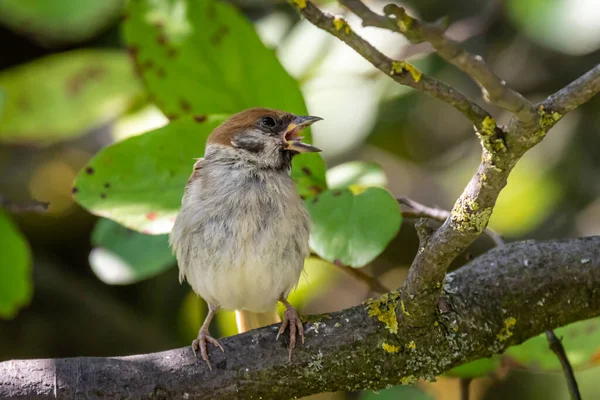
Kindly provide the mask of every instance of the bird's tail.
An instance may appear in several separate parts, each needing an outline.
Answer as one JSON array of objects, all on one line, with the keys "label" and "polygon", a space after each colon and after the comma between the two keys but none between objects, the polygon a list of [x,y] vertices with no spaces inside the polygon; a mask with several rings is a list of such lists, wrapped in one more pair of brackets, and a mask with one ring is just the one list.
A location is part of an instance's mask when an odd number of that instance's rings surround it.
[{"label": "bird's tail", "polygon": [[245,310],[235,310],[238,333],[248,332],[247,331],[270,325],[281,321],[276,308],[272,311],[264,313],[256,313]]}]

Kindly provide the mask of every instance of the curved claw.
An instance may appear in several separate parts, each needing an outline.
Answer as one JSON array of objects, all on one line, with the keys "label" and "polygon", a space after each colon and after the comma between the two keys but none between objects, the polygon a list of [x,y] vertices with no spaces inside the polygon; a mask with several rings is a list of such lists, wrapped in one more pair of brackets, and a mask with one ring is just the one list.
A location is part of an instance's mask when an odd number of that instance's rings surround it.
[{"label": "curved claw", "polygon": [[209,360],[207,349],[207,342],[208,342],[219,348],[223,353],[224,350],[220,343],[214,338],[206,331],[200,330],[197,340],[196,338],[192,343],[192,349],[196,358],[197,356],[197,350],[200,349],[200,353],[203,360],[207,363],[210,370],[212,370],[211,364]]},{"label": "curved claw", "polygon": [[293,351],[295,347],[296,343],[296,333],[298,333],[301,339],[301,341],[304,345],[304,329],[301,321],[296,310],[290,305],[284,312],[284,318],[277,335],[276,340],[278,340],[280,335],[281,335],[289,325],[290,330],[290,334],[289,355],[288,359],[291,362]]}]

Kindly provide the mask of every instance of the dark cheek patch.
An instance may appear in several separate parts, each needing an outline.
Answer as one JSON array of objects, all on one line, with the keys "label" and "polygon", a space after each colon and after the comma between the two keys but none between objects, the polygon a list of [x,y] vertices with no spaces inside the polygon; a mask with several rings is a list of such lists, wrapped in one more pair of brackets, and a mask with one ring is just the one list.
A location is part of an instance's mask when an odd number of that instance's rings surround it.
[{"label": "dark cheek patch", "polygon": [[252,153],[259,153],[264,151],[264,144],[262,140],[251,137],[237,137],[232,143],[235,147],[240,148]]}]

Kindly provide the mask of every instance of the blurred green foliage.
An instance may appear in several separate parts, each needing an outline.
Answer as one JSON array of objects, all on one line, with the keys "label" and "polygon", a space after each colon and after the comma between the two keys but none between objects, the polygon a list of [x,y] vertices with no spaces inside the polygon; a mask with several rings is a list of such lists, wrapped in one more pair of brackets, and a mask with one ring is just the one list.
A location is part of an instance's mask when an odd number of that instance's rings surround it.
[{"label": "blurred green foliage", "polygon": [[[569,360],[574,368],[580,368],[594,366],[600,361],[600,318],[586,320],[577,322],[554,330],[555,334],[562,342]],[[511,358],[524,366],[539,369],[560,371],[561,365],[555,354],[549,350],[548,342],[545,333],[531,339],[520,345],[508,349],[505,354]],[[543,303],[538,305],[543,308]]]},{"label": "blurred green foliage", "polygon": [[83,1],[61,0],[1,0],[0,5],[0,22],[16,31],[24,33],[45,46],[53,46],[82,41],[91,37],[103,29],[118,16],[125,0],[89,0]]},{"label": "blurred green foliage", "polygon": [[0,242],[2,246],[2,251],[0,251],[0,318],[12,318],[16,316],[19,309],[28,304],[31,298],[33,290],[31,275],[31,254],[29,246],[24,236],[14,224],[6,213],[0,209]]},{"label": "blurred green foliage", "polygon": [[123,51],[82,49],[49,56],[24,65],[0,72],[0,86],[5,98],[0,126],[0,141],[12,143],[22,143],[49,144],[81,135],[91,128],[112,121],[128,107],[140,93],[141,85],[134,79],[132,68]]},{"label": "blurred green foliage", "polygon": [[[205,303],[185,286],[179,287],[167,238],[195,159],[202,156],[207,135],[227,116],[244,108],[259,106],[279,108],[299,114],[313,113],[326,118],[312,130],[332,169],[317,154],[295,157],[292,176],[313,217],[312,248],[319,257],[308,258],[298,289],[289,297],[292,303],[318,312],[360,303],[369,293],[349,285],[332,262],[340,261],[380,276],[391,270],[401,275],[417,250],[406,237],[415,234],[404,226],[394,195],[409,195],[429,204],[449,208],[470,177],[481,155],[470,125],[450,107],[393,84],[340,42],[299,19],[290,9],[265,2],[241,2],[243,9],[214,0],[131,0],[124,10],[122,24],[115,21],[124,3],[120,0],[0,0],[0,23],[46,46],[59,46],[97,38],[123,50],[98,49],[98,42],[84,43],[80,48],[46,56],[43,51],[30,62],[0,70],[0,164],[0,192],[13,190],[13,177],[24,189],[21,198],[35,193],[40,180],[51,188],[72,168],[82,168],[74,184],[75,200],[88,211],[101,217],[91,231],[83,231],[80,211],[42,217],[38,227],[27,218],[14,218],[33,241],[34,258],[45,261],[50,253],[53,263],[85,275],[85,258],[102,282],[124,287],[94,286],[107,293],[106,298],[87,287],[97,283],[73,284],[69,279],[55,280],[48,263],[38,262],[34,310],[47,306],[42,315],[51,315],[54,300],[73,293],[69,304],[90,303],[100,311],[102,328],[113,324],[121,337],[127,337],[133,314],[150,321],[144,328],[162,326],[183,345],[195,336],[206,312]],[[589,65],[599,62],[600,33],[597,10],[584,0],[510,0],[500,12],[483,13],[489,2],[408,1],[413,13],[435,18],[447,13],[461,22],[466,46],[485,57],[494,70],[529,98],[537,100],[576,77]],[[598,173],[597,101],[561,122],[539,147],[540,157],[527,156],[514,170],[492,216],[491,226],[511,239],[593,234],[598,188],[594,186]],[[8,214],[0,210],[0,318],[12,318],[31,301],[33,291],[30,246]],[[560,367],[543,334],[498,356],[462,365],[449,372],[450,376],[483,377],[502,369],[502,357],[525,368],[554,372]],[[598,365],[598,318],[556,330],[576,368]],[[89,133],[120,119],[132,108],[147,106],[147,99],[172,121],[168,125],[135,130],[144,134],[113,143],[113,137]],[[428,73],[449,82],[474,97],[480,96],[473,83],[433,55],[416,61]],[[10,323],[33,320],[32,325],[0,330],[0,340],[12,347],[10,332],[34,332],[57,341],[73,330],[72,324],[60,331],[59,321],[52,321],[47,331],[39,328],[40,320],[24,311]],[[353,27],[390,56],[401,58],[413,51],[400,37]],[[426,395],[413,387],[401,387],[360,395],[360,399],[427,399]],[[61,251],[41,242],[57,231],[56,225],[74,231]],[[235,313],[220,312],[215,325],[221,337],[235,333]],[[31,177],[8,164],[28,153],[38,163],[22,158],[36,169]],[[52,356],[73,355],[74,340],[66,350],[53,343],[42,343]],[[522,393],[543,393],[542,398],[563,396],[555,388]],[[27,354],[39,338],[26,338],[20,351]],[[13,144],[46,145],[41,152]],[[123,31],[124,43],[113,41],[119,28]],[[381,252],[395,246],[396,259]],[[587,385],[594,394],[597,387],[590,377]],[[164,343],[168,341],[146,339],[139,343]],[[123,342],[128,350],[139,342]],[[71,309],[58,301],[57,310]],[[61,176],[46,183],[54,171]],[[116,307],[114,298],[127,299]],[[59,193],[61,202],[70,193]],[[115,346],[103,351],[113,355]]]}]

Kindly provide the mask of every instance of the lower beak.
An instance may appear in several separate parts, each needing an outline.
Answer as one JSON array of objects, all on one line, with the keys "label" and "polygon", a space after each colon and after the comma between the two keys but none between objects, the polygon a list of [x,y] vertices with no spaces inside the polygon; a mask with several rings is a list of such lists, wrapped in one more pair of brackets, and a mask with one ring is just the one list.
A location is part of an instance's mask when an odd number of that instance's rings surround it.
[{"label": "lower beak", "polygon": [[300,153],[311,152],[318,152],[322,151],[318,148],[309,144],[302,142],[303,137],[298,135],[302,130],[316,122],[322,120],[322,118],[313,116],[298,116],[290,123],[282,135],[284,150],[295,151]]}]

